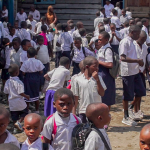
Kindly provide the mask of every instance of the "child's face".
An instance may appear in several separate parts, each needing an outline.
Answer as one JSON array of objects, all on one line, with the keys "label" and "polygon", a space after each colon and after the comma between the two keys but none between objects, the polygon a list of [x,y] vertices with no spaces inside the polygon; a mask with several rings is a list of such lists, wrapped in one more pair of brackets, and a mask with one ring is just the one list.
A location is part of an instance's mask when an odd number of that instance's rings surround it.
[{"label": "child's face", "polygon": [[24,127],[23,128],[25,133],[28,138],[29,142],[32,143],[37,140],[38,136],[39,138],[40,133],[42,130],[42,126],[40,120],[41,119],[36,118],[32,119],[34,118],[30,119],[31,118],[27,119],[24,121]]},{"label": "child's face", "polygon": [[141,131],[140,138],[140,142],[139,146],[140,144],[140,149],[143,150],[150,150],[150,136],[149,132],[145,131]]},{"label": "child's face", "polygon": [[129,22],[129,26],[135,25],[135,21],[134,20],[130,20]]},{"label": "child's face", "polygon": [[146,41],[147,37],[148,36],[144,37],[139,37],[139,39],[137,40],[139,44],[143,45]]},{"label": "child's face", "polygon": [[0,136],[5,132],[7,127],[9,123],[9,118],[7,118],[3,115],[0,115]]},{"label": "child's face", "polygon": [[10,30],[10,35],[14,35],[15,33],[15,28],[12,28],[11,32]]},{"label": "child's face", "polygon": [[57,101],[53,103],[55,108],[56,108],[58,112],[61,117],[65,118],[69,116],[70,116],[70,114],[72,111],[72,109],[74,105],[73,99],[67,95],[61,95],[63,96],[58,98],[60,99],[56,100]]},{"label": "child's face", "polygon": [[105,14],[105,9],[104,10],[103,8],[102,13]]},{"label": "child's face", "polygon": [[76,40],[75,39],[74,44],[79,50],[81,47],[82,42],[78,40]]},{"label": "child's face", "polygon": [[31,43],[29,42],[27,42],[26,45],[22,45],[23,50],[27,51],[30,47],[32,47]]},{"label": "child's face", "polygon": [[122,11],[122,15],[125,16],[126,14],[126,12],[124,11]]},{"label": "child's face", "polygon": [[18,26],[18,24],[19,23],[15,22],[14,26],[17,30]]},{"label": "child's face", "polygon": [[113,25],[110,26],[111,31],[113,31],[113,33],[116,29],[117,28]]},{"label": "child's face", "polygon": [[102,46],[103,46],[107,44],[108,43],[108,39],[104,38],[103,35],[100,34],[99,37],[99,41],[98,41],[101,47]]},{"label": "child's face", "polygon": [[28,19],[31,21],[33,21],[33,17],[29,16]]},{"label": "child's face", "polygon": [[44,39],[42,38],[37,41],[37,42],[39,45],[43,45],[44,41]]},{"label": "child's face", "polygon": [[95,43],[95,47],[98,51],[100,49],[100,45],[99,42],[97,42]]},{"label": "child's face", "polygon": [[134,40],[138,40],[140,35],[140,31],[134,31],[130,33],[131,38]]},{"label": "child's face", "polygon": [[95,59],[92,64],[93,65],[88,66],[89,74],[93,75],[91,74],[96,71],[97,73],[98,71],[99,67],[98,69],[99,65],[97,60],[96,62]]},{"label": "child's face", "polygon": [[20,46],[19,42],[15,41],[16,42],[12,42],[13,47],[16,51],[17,50],[21,47]]}]

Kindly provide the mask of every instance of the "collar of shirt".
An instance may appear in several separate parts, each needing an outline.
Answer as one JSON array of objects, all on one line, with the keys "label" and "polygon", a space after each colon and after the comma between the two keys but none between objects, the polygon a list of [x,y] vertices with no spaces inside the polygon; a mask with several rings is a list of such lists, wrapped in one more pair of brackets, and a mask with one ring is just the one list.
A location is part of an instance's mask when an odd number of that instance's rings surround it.
[{"label": "collar of shirt", "polygon": [[89,82],[92,80],[96,80],[92,77],[92,75],[90,79],[87,79],[84,74],[84,72],[81,76],[86,80]]},{"label": "collar of shirt", "polygon": [[129,36],[125,37],[130,40],[131,42],[135,41]]},{"label": "collar of shirt", "polygon": [[35,60],[35,56],[34,58],[28,58],[28,62],[30,60]]},{"label": "collar of shirt", "polygon": [[109,42],[108,44],[107,42],[107,44],[101,47],[100,49],[106,49],[107,47],[111,47]]},{"label": "collar of shirt", "polygon": [[[57,111],[56,110],[55,116],[55,120],[58,127],[59,126],[66,124],[63,120],[62,116],[61,118]],[[76,120],[74,116],[70,113],[70,118],[68,124],[68,125],[72,122],[76,122]]]},{"label": "collar of shirt", "polygon": [[66,69],[64,66],[60,66],[57,68],[65,68]]},{"label": "collar of shirt", "polygon": [[41,138],[39,138],[34,142],[30,145],[28,141],[28,137],[25,142],[22,144],[26,144],[29,148],[29,150],[32,146],[32,148],[36,148],[40,146],[40,143],[42,148],[42,145]]},{"label": "collar of shirt", "polygon": [[7,130],[5,132],[7,133],[7,137],[5,141],[6,142],[11,142],[9,143],[16,141],[15,137]]},{"label": "collar of shirt", "polygon": [[17,76],[13,77],[10,76],[10,79],[17,80],[15,79],[19,79]]}]

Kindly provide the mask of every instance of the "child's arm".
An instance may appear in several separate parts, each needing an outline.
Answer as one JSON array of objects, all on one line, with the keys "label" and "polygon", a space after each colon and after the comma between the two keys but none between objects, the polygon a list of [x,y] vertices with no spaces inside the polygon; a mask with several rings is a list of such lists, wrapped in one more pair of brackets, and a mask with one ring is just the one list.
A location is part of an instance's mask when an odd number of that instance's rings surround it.
[{"label": "child's arm", "polygon": [[121,39],[122,38],[119,38],[116,34],[115,32],[114,35],[120,43]]},{"label": "child's arm", "polygon": [[114,36],[114,32],[112,32],[112,35],[109,42],[112,43],[113,41]]},{"label": "child's arm", "polygon": [[74,106],[72,110],[72,112],[75,116],[76,115],[76,111],[78,104],[79,97],[78,96],[74,96],[75,105]]},{"label": "child's arm", "polygon": [[50,81],[50,78],[47,73],[46,75],[45,73],[44,78],[48,81]]},{"label": "child's arm", "polygon": [[107,68],[112,68],[113,67],[113,63],[112,62],[108,62],[98,61],[100,65],[101,65]]},{"label": "child's arm", "polygon": [[94,51],[94,50],[92,46],[94,43],[92,40],[89,44],[90,49],[93,51]]},{"label": "child's arm", "polygon": [[24,97],[29,100],[30,98],[30,96],[23,93],[20,93],[22,94],[18,94]]},{"label": "child's arm", "polygon": [[105,90],[104,92],[104,88],[103,88],[99,79],[98,72],[94,71],[96,72],[93,72],[92,77],[96,80],[97,84],[97,90],[100,96],[104,96]]}]

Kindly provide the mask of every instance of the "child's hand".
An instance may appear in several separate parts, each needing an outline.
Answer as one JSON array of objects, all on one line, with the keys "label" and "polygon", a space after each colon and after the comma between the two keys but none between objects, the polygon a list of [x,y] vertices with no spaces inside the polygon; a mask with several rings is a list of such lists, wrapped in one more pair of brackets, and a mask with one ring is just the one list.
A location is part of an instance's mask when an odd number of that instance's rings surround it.
[{"label": "child's hand", "polygon": [[143,66],[144,64],[143,59],[139,59],[138,62],[139,66]]},{"label": "child's hand", "polygon": [[26,95],[26,99],[28,99],[29,101],[30,97],[29,95],[28,95]]},{"label": "child's hand", "polygon": [[99,80],[98,74],[99,73],[95,71],[92,73],[92,77],[97,81]]}]

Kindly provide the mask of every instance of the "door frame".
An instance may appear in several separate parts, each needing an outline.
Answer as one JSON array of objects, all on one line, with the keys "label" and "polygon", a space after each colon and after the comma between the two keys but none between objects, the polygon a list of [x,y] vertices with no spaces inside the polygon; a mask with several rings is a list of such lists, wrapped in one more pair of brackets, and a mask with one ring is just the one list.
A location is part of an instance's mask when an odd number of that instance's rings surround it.
[{"label": "door frame", "polygon": [[[123,0],[123,10],[125,7],[125,0]],[[104,6],[104,0],[102,0],[102,6]],[[114,5],[114,7],[115,7],[115,6]]]}]

